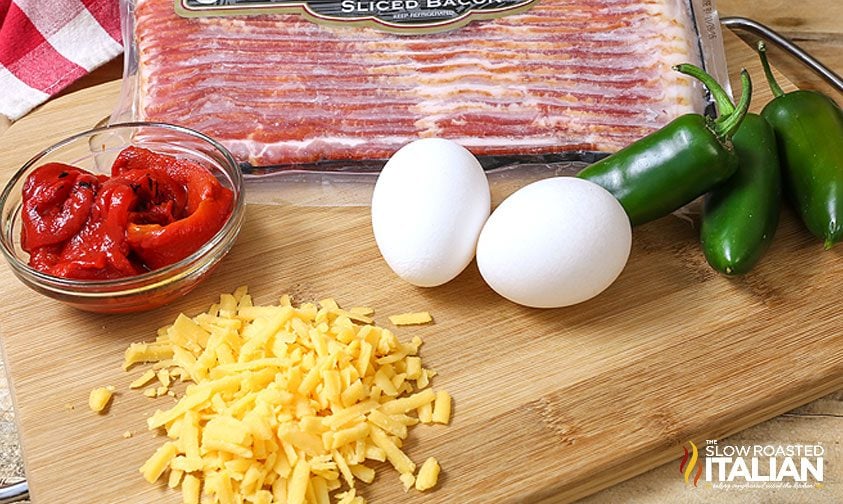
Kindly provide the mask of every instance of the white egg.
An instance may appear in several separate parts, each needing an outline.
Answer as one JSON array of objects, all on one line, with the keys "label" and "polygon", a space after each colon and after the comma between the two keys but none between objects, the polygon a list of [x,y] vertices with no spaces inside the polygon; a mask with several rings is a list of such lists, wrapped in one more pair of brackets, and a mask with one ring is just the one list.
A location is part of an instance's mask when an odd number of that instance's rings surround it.
[{"label": "white egg", "polygon": [[399,277],[417,286],[430,287],[440,285],[456,277],[473,259],[479,234],[490,213],[490,192],[487,178],[479,162],[470,152],[458,144],[449,140],[429,138],[416,141],[404,146],[393,155],[380,173],[375,186],[371,205],[372,225],[377,246],[389,266]]},{"label": "white egg", "polygon": [[589,181],[572,177],[558,177],[538,181],[523,187],[508,197],[495,209],[482,230],[477,247],[477,262],[481,275],[491,288],[504,297],[516,303],[531,307],[544,308],[568,306],[588,300],[605,290],[619,276],[629,257],[631,246],[631,225],[620,203],[605,189]]}]

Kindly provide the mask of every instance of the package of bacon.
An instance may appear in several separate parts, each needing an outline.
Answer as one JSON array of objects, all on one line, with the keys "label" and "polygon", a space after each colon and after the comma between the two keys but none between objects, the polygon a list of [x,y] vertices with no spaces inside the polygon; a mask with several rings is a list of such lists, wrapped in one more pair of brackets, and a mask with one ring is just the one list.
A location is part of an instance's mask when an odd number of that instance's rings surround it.
[{"label": "package of bacon", "polygon": [[710,0],[122,0],[127,62],[123,96],[111,121],[142,120],[180,124],[203,132],[225,144],[249,174],[289,172],[347,173],[376,171],[393,152],[414,139],[436,136],[455,140],[477,155],[489,170],[528,164],[587,162],[617,150],[684,113],[704,110],[708,103],[704,89],[670,68],[685,61],[702,66],[726,84],[726,70],[717,14]]}]

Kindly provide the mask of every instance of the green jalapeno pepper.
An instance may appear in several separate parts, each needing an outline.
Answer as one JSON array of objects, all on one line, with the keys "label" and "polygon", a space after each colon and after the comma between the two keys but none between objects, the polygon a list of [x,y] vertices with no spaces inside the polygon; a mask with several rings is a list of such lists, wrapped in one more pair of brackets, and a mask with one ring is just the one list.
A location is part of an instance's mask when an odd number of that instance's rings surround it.
[{"label": "green jalapeno pepper", "polygon": [[[755,265],[770,246],[778,224],[781,205],[781,176],[775,134],[768,122],[760,115],[748,113],[732,139],[739,161],[738,169],[733,176],[713,189],[705,198],[700,231],[701,246],[708,263],[716,270],[727,275],[737,275],[746,273]],[[730,114],[734,112],[734,106],[723,89],[716,80],[693,65],[679,65],[676,70],[699,79],[709,90],[716,103],[721,114]]]},{"label": "green jalapeno pepper", "polygon": [[758,49],[767,79],[775,98],[765,106],[761,113],[774,129],[782,162],[786,190],[803,222],[811,233],[824,240],[826,250],[843,238],[843,111],[828,97],[816,91],[802,90],[784,93],[773,76],[766,55],[766,49],[763,41],[758,43]]},{"label": "green jalapeno pepper", "polygon": [[752,85],[745,69],[741,74],[742,94],[740,102],[732,114],[722,114],[716,121],[698,114],[686,114],[675,119],[664,127],[582,170],[577,176],[592,181],[605,188],[617,198],[627,213],[633,225],[641,224],[667,215],[697,198],[728,178],[737,170],[738,160],[730,139],[741,123],[748,109]]}]

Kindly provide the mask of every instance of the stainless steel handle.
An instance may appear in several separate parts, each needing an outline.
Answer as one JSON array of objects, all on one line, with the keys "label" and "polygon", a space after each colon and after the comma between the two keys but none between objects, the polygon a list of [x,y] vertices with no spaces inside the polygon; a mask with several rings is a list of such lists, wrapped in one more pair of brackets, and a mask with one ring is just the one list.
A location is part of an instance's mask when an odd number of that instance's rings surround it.
[{"label": "stainless steel handle", "polygon": [[767,26],[754,20],[743,17],[725,17],[720,20],[723,25],[731,29],[736,28],[750,32],[763,37],[783,49],[804,64],[834,87],[838,92],[843,93],[843,78],[793,42]]},{"label": "stainless steel handle", "polygon": [[5,481],[0,479],[0,504],[7,504],[20,501],[28,497],[29,493],[27,481],[25,480],[21,480],[17,481],[13,480]]}]

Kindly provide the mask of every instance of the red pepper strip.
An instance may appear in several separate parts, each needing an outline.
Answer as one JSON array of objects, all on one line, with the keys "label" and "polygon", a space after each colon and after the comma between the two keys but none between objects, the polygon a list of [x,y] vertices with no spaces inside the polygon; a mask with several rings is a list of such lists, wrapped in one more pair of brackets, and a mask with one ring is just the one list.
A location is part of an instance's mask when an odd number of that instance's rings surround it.
[{"label": "red pepper strip", "polygon": [[[120,152],[112,165],[112,176],[122,175],[128,171],[149,169],[155,167],[159,167],[162,171],[168,161],[169,162],[174,158],[167,156],[166,157],[146,149],[133,146],[129,146]],[[165,157],[165,160],[158,159],[162,157]]]},{"label": "red pepper strip", "polygon": [[23,186],[22,230],[21,245],[24,251],[30,252],[45,246],[59,244],[68,240],[82,228],[89,216],[100,181],[97,177],[83,170],[60,163],[49,163],[34,170],[27,178]]},{"label": "red pepper strip", "polygon": [[61,256],[62,244],[55,244],[53,245],[46,245],[33,249],[30,253],[29,265],[36,270],[49,273],[52,268],[61,260]]},{"label": "red pepper strip", "polygon": [[119,177],[131,185],[138,198],[135,206],[130,213],[129,221],[134,223],[167,225],[185,216],[185,209],[187,202],[186,188],[160,173],[141,169],[122,172]]},{"label": "red pepper strip", "polygon": [[133,222],[127,228],[127,239],[132,249],[148,267],[155,269],[177,262],[193,253],[212,238],[222,227],[231,211],[233,196],[231,190],[224,188],[208,170],[194,163],[155,153],[142,148],[130,147],[121,152],[112,167],[112,174],[125,176],[135,170],[146,170],[159,179],[168,179],[186,189],[186,201],[183,217],[168,224]]},{"label": "red pepper strip", "polygon": [[81,231],[70,240],[61,252],[60,260],[49,270],[50,274],[67,278],[86,279],[111,279],[135,275],[145,272],[144,268],[130,258],[131,250],[127,241],[125,231],[129,223],[130,211],[138,199],[131,185],[121,178],[114,178],[103,183],[98,194],[89,219]]},{"label": "red pepper strip", "polygon": [[[194,211],[184,218],[166,225],[130,223],[127,230],[127,239],[131,247],[147,266],[154,269],[175,263],[193,253],[212,238],[222,227],[231,211],[233,196],[231,191],[222,187],[214,178],[217,188],[211,191],[211,196],[199,200]],[[189,196],[200,192],[207,194],[207,185],[198,177],[188,182],[188,209],[195,200]]]},{"label": "red pepper strip", "polygon": [[217,179],[206,169],[192,162],[157,153],[138,147],[130,146],[123,150],[116,159],[112,167],[112,176],[124,176],[131,172],[138,170],[147,171],[156,175],[159,180],[172,181],[174,186],[181,186],[186,192],[187,201],[180,200],[186,216],[196,211],[201,201],[215,197],[218,191],[231,192],[227,189],[222,187]]}]

